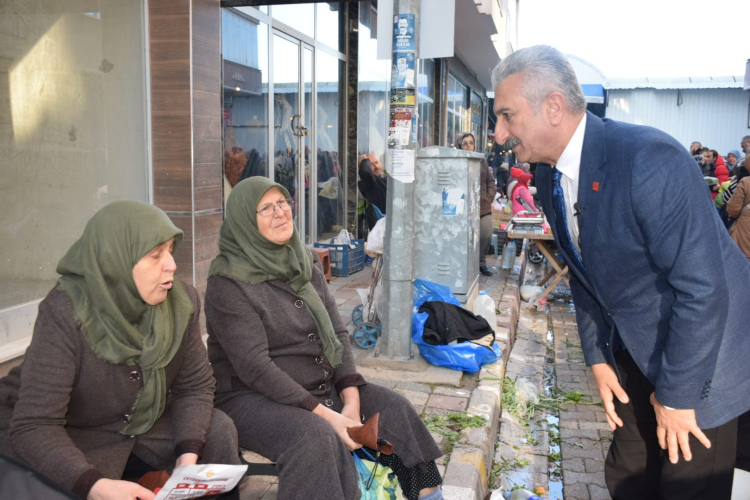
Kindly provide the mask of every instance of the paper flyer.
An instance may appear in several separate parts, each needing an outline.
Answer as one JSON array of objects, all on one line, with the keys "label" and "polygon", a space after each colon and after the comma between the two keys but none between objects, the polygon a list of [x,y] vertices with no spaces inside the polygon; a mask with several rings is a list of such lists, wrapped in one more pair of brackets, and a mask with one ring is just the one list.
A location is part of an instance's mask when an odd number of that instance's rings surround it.
[{"label": "paper flyer", "polygon": [[203,464],[205,465],[190,465],[175,469],[169,480],[164,485],[156,496],[154,500],[181,500],[197,498],[209,495],[216,495],[228,492],[234,488],[244,476],[247,470],[247,465]]},{"label": "paper flyer", "polygon": [[414,150],[390,150],[389,148],[388,153],[390,156],[390,165],[389,174],[395,179],[405,183],[412,183],[414,180],[415,154]]}]

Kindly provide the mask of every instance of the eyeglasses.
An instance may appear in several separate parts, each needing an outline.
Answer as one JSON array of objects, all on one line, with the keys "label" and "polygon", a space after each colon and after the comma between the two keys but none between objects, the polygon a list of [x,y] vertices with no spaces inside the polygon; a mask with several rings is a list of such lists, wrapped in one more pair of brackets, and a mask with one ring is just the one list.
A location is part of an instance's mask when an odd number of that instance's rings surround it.
[{"label": "eyeglasses", "polygon": [[462,142],[461,145],[464,146],[470,146],[468,145],[474,146],[475,144],[474,142],[470,142],[466,141],[468,142]]},{"label": "eyeglasses", "polygon": [[281,200],[276,203],[267,204],[262,207],[259,210],[255,211],[263,217],[268,217],[273,215],[276,211],[277,206],[281,211],[291,211],[294,206],[294,202],[290,200]]}]

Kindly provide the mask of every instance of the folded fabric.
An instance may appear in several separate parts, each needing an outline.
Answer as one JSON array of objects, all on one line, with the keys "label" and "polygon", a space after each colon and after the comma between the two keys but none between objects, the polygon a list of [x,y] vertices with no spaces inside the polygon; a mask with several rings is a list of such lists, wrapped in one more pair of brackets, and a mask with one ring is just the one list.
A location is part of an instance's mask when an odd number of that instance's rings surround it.
[{"label": "folded fabric", "polygon": [[494,331],[490,326],[486,319],[456,305],[444,302],[434,301],[427,301],[421,305],[418,312],[428,314],[423,333],[423,340],[427,343],[433,345],[446,345],[456,342],[470,341],[490,348],[495,339]]}]

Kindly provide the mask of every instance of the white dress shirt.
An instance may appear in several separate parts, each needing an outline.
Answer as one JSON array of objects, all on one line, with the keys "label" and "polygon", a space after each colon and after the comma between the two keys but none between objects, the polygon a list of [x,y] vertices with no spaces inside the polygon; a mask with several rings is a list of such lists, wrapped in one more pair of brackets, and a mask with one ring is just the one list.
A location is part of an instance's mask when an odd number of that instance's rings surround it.
[{"label": "white dress shirt", "polygon": [[569,230],[572,242],[580,256],[581,252],[579,242],[579,237],[580,231],[577,218],[574,216],[575,210],[574,206],[577,202],[578,196],[580,167],[585,129],[587,118],[585,113],[575,132],[557,162],[556,167],[562,174],[560,182],[564,194],[567,225]]}]

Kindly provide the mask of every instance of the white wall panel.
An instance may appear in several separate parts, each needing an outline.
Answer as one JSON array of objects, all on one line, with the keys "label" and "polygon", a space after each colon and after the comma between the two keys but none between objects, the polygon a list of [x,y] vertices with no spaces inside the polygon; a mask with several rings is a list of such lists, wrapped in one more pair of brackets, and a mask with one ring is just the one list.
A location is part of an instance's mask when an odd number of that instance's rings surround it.
[{"label": "white wall panel", "polygon": [[700,141],[704,146],[717,150],[723,157],[731,149],[740,149],[741,137],[750,134],[748,126],[748,109],[750,101],[750,93],[739,89],[710,89],[682,90],[682,104],[677,107],[678,89],[663,90],[647,89],[617,90],[608,90],[609,104],[606,110],[606,117],[625,122],[655,127],[671,135],[687,148],[695,140]]}]

